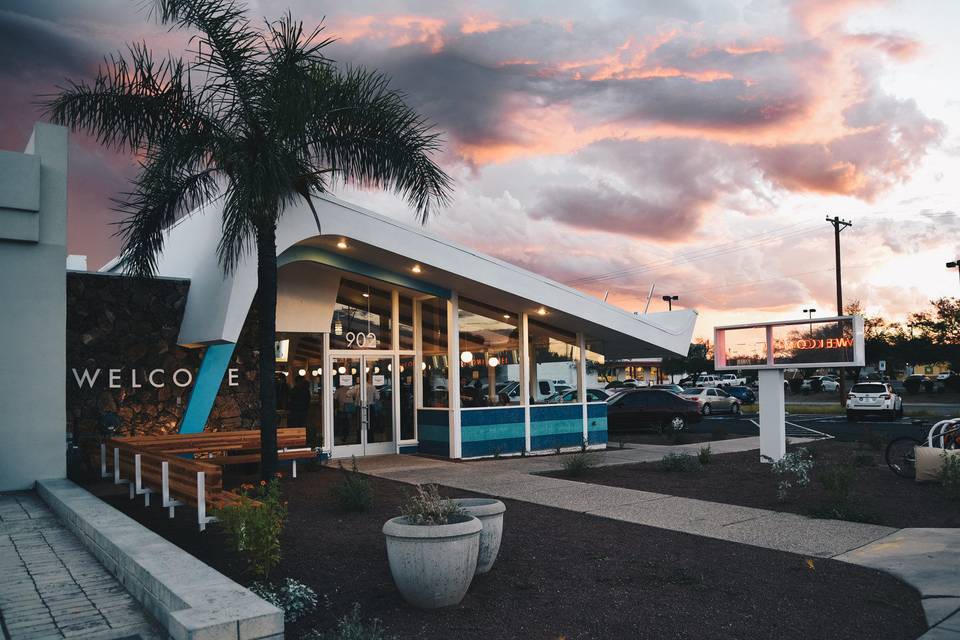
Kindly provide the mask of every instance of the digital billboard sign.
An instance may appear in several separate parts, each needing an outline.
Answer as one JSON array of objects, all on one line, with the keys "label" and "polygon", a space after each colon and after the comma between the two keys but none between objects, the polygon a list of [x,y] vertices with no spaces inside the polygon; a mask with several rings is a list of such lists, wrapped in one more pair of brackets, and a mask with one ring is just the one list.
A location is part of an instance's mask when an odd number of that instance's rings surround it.
[{"label": "digital billboard sign", "polygon": [[714,343],[715,369],[720,370],[732,370],[741,369],[851,367],[864,366],[863,321],[862,316],[844,316],[824,319],[808,319],[719,327],[715,328]]}]

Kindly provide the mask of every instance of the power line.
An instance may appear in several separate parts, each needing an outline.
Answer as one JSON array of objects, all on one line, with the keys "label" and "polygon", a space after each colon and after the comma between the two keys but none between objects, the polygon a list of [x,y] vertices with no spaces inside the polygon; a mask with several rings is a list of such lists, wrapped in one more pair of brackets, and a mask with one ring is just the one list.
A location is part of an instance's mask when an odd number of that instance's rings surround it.
[{"label": "power line", "polygon": [[[702,291],[720,290],[763,283],[781,281],[796,277],[826,272],[835,271],[835,267],[829,267],[829,268],[793,273],[770,278],[751,280],[747,280],[721,285],[713,285],[689,289],[682,289],[678,290],[678,294],[687,295]],[[857,269],[870,267],[885,261],[883,260],[876,260],[871,262],[854,265],[848,265],[846,269]]]}]

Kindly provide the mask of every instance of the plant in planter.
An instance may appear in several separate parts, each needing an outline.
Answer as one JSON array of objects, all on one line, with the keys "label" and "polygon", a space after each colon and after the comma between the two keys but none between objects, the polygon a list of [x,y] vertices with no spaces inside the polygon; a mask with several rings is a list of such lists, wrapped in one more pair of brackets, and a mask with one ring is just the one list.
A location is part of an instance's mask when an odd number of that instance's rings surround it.
[{"label": "plant in planter", "polygon": [[383,528],[391,573],[402,596],[412,605],[427,609],[436,608],[458,604],[465,596],[477,567],[482,527],[480,520],[467,514],[457,504],[441,497],[436,485],[416,486],[416,493],[405,500],[401,507],[402,515],[386,522]]},{"label": "plant in planter", "polygon": [[501,543],[503,527],[503,520],[506,507],[501,501],[491,498],[464,498],[449,500],[467,514],[480,520],[482,527],[477,565],[475,573],[477,575],[488,572],[492,567],[497,557]]}]

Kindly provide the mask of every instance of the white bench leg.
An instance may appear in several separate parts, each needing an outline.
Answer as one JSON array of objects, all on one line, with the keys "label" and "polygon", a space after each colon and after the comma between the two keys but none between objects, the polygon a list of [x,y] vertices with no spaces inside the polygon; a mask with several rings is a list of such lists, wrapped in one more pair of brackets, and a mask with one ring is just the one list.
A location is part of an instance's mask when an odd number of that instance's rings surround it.
[{"label": "white bench leg", "polygon": [[176,506],[180,506],[182,503],[170,498],[169,477],[169,465],[167,461],[161,461],[161,492],[162,506],[169,509],[169,519],[174,518]]},{"label": "white bench leg", "polygon": [[142,490],[141,463],[141,454],[135,454],[134,459],[134,483],[130,486],[134,489],[131,493],[131,500],[136,495],[140,494]]},{"label": "white bench leg", "polygon": [[205,498],[205,472],[198,472],[196,477],[197,479],[197,505],[199,529],[201,532],[205,530],[207,524]]},{"label": "white bench leg", "polygon": [[295,480],[297,477],[297,460],[293,458],[292,463],[292,476]]},{"label": "white bench leg", "polygon": [[114,484],[121,484],[120,471],[120,466],[119,462],[120,458],[120,452],[119,448],[115,447],[114,450]]},{"label": "white bench leg", "polygon": [[107,463],[107,452],[106,443],[101,443],[100,446],[101,470],[101,478],[108,478]]}]

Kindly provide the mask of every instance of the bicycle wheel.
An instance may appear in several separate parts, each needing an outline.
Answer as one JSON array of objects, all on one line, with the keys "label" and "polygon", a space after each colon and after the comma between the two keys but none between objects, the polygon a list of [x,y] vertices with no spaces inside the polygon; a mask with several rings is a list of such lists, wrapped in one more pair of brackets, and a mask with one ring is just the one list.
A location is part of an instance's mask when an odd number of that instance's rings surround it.
[{"label": "bicycle wheel", "polygon": [[924,444],[921,440],[911,437],[904,436],[893,440],[887,445],[885,456],[885,460],[890,469],[897,475],[904,478],[912,479],[916,477],[915,456],[914,447]]}]

